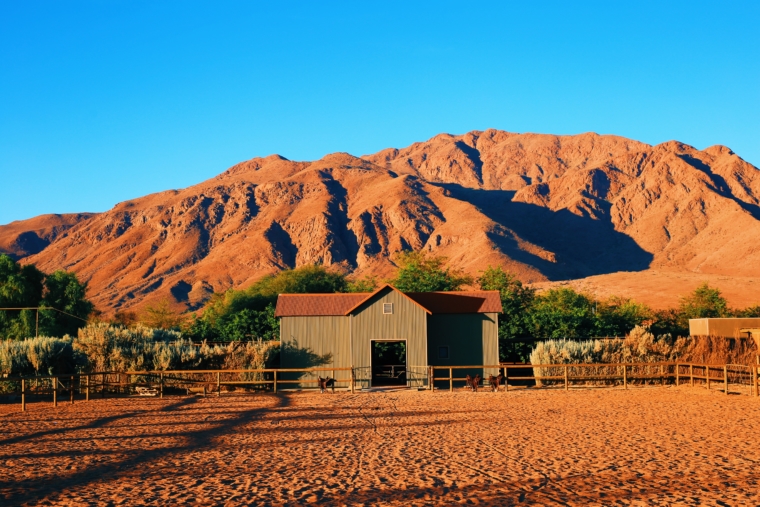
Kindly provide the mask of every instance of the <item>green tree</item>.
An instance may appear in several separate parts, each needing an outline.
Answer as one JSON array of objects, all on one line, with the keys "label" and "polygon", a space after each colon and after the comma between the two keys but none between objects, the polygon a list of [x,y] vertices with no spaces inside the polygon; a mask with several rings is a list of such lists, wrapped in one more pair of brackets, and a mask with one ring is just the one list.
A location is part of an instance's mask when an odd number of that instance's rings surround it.
[{"label": "green tree", "polygon": [[629,299],[614,296],[604,301],[602,301],[594,304],[594,312],[596,319],[596,327],[595,334],[598,336],[625,336],[635,327],[643,324],[652,318],[653,314],[651,309],[647,305],[641,304]]},{"label": "green tree", "polygon": [[733,311],[733,316],[741,318],[756,318],[760,317],[760,305],[754,305],[756,306],[747,307],[743,309]]},{"label": "green tree", "polygon": [[377,277],[369,275],[359,279],[349,280],[346,288],[346,292],[358,293],[373,292],[377,289],[378,283]]},{"label": "green tree", "polygon": [[50,336],[76,335],[78,329],[85,326],[95,306],[86,297],[87,283],[80,283],[76,275],[59,269],[46,277],[44,282],[45,290],[40,307],[53,307],[53,310],[40,310],[40,332]]},{"label": "green tree", "polygon": [[276,298],[277,294],[302,293],[327,293],[346,292],[348,283],[344,275],[327,269],[322,266],[314,265],[308,265],[299,268],[281,271],[275,275],[266,276],[244,291],[249,294],[257,294]]},{"label": "green tree", "polygon": [[253,339],[260,339],[266,341],[279,339],[279,323],[275,315],[275,306],[270,304],[262,310],[244,309],[240,311],[224,315],[217,321],[217,327],[222,338],[227,341],[245,341]]},{"label": "green tree", "polygon": [[545,339],[574,338],[588,337],[594,334],[596,327],[596,320],[594,316],[593,305],[591,298],[570,288],[559,288],[549,290],[537,296],[531,312],[531,320],[534,337]]},{"label": "green tree", "polygon": [[500,267],[489,266],[481,274],[476,281],[481,290],[499,290],[503,312],[499,316],[498,320],[499,328],[499,353],[501,361],[520,362],[527,361],[532,348],[531,333],[531,310],[535,297],[535,290],[524,285],[510,273],[506,272]]},{"label": "green tree", "polygon": [[682,297],[679,306],[679,310],[683,319],[708,318],[714,318],[725,317],[730,315],[726,299],[721,294],[720,290],[711,287],[705,282],[697,288],[688,297]]},{"label": "green tree", "polygon": [[212,340],[233,341],[260,338],[266,340],[277,339],[279,335],[279,320],[273,316],[278,294],[299,293],[331,293],[347,291],[351,288],[344,275],[328,270],[321,266],[309,265],[267,276],[256,282],[248,288],[243,290],[231,289],[223,293],[213,295],[200,317],[195,315],[186,330],[187,335],[196,340]]},{"label": "green tree", "polygon": [[[7,255],[0,255],[0,308],[26,308],[37,307],[42,297],[45,274],[32,265],[21,266]],[[36,319],[36,310],[1,310],[0,315],[0,337],[9,338],[23,338],[35,335]]]},{"label": "green tree", "polygon": [[405,251],[396,255],[395,262],[398,268],[395,277],[387,281],[403,292],[457,291],[464,286],[472,284],[472,278],[460,271],[445,267],[447,258],[442,256],[434,256],[426,251]]},{"label": "green tree", "polygon": [[156,329],[179,329],[184,322],[183,316],[171,306],[170,302],[167,298],[163,298],[155,303],[147,306],[140,318],[141,321],[146,327]]}]

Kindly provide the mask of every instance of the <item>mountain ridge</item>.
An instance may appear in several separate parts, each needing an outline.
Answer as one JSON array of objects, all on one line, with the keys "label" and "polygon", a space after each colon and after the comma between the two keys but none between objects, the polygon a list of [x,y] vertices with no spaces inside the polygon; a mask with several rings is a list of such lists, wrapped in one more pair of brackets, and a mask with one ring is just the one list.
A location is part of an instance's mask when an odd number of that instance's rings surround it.
[{"label": "mountain ridge", "polygon": [[[38,217],[0,227],[0,249],[46,270],[70,269],[90,284],[90,296],[100,309],[109,312],[136,308],[166,296],[182,309],[198,309],[213,292],[247,285],[266,274],[309,263],[326,264],[350,274],[388,276],[393,270],[393,253],[403,249],[426,249],[449,258],[451,265],[474,274],[488,264],[504,266],[524,281],[533,283],[568,280],[625,271],[665,270],[716,275],[760,276],[760,251],[751,244],[760,234],[760,172],[725,146],[717,145],[701,150],[676,141],[650,145],[622,137],[587,133],[571,136],[512,133],[491,129],[458,135],[442,134],[404,148],[390,148],[359,157],[338,151],[313,162],[296,162],[276,154],[244,161],[203,182],[184,189],[168,190],[123,202],[103,213],[51,219]],[[41,239],[37,249],[9,248],[31,231]]]}]

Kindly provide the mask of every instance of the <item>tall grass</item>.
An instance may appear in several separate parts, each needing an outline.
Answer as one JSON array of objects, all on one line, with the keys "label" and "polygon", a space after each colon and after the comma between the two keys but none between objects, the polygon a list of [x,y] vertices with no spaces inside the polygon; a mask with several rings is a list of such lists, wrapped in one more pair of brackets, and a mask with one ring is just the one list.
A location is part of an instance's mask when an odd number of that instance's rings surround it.
[{"label": "tall grass", "polygon": [[76,338],[66,336],[62,338],[41,337],[22,340],[0,340],[0,375],[9,376],[45,375],[84,372],[193,370],[198,369],[256,369],[271,368],[279,357],[279,342],[245,343],[236,342],[225,346],[202,344],[198,346],[177,332],[144,327],[128,328],[101,323],[81,328]]},{"label": "tall grass", "polygon": [[[645,327],[637,326],[623,339],[577,341],[561,340],[550,340],[537,343],[530,356],[530,361],[532,365],[573,364],[650,363],[671,362],[678,361],[708,364],[754,364],[757,351],[755,344],[748,340],[736,340],[719,337],[682,337],[674,338],[668,334],[655,336]],[[563,372],[558,368],[534,368],[534,376],[559,376]],[[609,367],[601,366],[595,371],[578,369],[574,374],[618,374]]]},{"label": "tall grass", "polygon": [[45,337],[41,336],[18,341],[12,340],[0,341],[0,374],[12,376],[21,375],[49,375],[61,373],[70,373],[79,371],[86,365],[86,358],[72,346],[74,340],[67,336],[63,338]]}]

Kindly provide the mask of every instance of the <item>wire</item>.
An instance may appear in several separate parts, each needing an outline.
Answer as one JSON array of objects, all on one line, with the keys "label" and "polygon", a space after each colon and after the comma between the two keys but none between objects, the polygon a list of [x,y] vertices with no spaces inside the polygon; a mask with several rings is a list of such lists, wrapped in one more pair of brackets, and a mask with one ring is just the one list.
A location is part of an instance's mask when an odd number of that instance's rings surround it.
[{"label": "wire", "polygon": [[25,310],[53,310],[82,321],[87,323],[87,320],[77,316],[53,307],[48,307],[44,306],[42,307],[29,307],[7,308],[0,308],[0,310],[10,310],[14,311]]}]

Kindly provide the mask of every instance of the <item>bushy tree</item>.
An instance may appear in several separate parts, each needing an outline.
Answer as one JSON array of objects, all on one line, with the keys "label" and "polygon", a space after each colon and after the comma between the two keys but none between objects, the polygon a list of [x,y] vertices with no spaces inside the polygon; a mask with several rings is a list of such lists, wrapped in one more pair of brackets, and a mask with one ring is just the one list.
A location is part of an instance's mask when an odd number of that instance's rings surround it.
[{"label": "bushy tree", "polygon": [[140,318],[142,324],[149,328],[164,329],[180,329],[185,320],[181,313],[172,308],[170,301],[166,298],[163,298],[155,303],[147,306]]},{"label": "bushy tree", "polygon": [[535,298],[535,290],[525,286],[513,275],[505,271],[500,267],[489,266],[486,270],[482,272],[476,281],[481,290],[497,290],[500,294],[503,312],[498,316],[499,354],[501,361],[518,362],[527,361],[533,344],[528,340],[531,336],[531,311]]},{"label": "bushy tree", "polygon": [[378,283],[377,277],[369,275],[365,276],[365,277],[348,281],[348,284],[346,288],[346,292],[357,293],[363,293],[372,292],[376,290],[379,284]]},{"label": "bushy tree", "polygon": [[[7,255],[0,255],[0,308],[24,308],[37,307],[42,297],[45,274],[32,265],[21,266]],[[21,338],[35,335],[36,317],[36,310],[1,310],[0,315],[0,337],[7,338]]]},{"label": "bushy tree", "polygon": [[693,291],[689,296],[681,298],[679,309],[683,319],[708,318],[717,318],[730,316],[727,302],[718,289],[711,287],[705,282]]},{"label": "bushy tree", "polygon": [[278,294],[309,293],[325,293],[346,292],[348,282],[343,274],[329,270],[320,265],[308,265],[298,268],[282,271],[274,275],[266,276],[244,291],[250,294],[256,294],[276,298]]},{"label": "bushy tree", "polygon": [[652,318],[653,314],[651,309],[646,305],[638,303],[630,299],[613,296],[607,300],[594,303],[594,311],[596,322],[596,327],[595,332],[596,336],[625,336],[635,327],[641,325]]},{"label": "bushy tree", "polygon": [[395,277],[387,281],[402,292],[460,291],[463,286],[472,284],[472,278],[460,271],[445,267],[446,257],[440,256],[434,256],[426,251],[406,251],[396,254],[395,261],[398,268]]},{"label": "bushy tree", "polygon": [[589,337],[593,335],[596,329],[596,320],[594,314],[592,299],[585,295],[577,292],[570,288],[551,289],[537,296],[531,311],[532,333],[537,338],[548,339]]},{"label": "bushy tree", "polygon": [[244,291],[231,289],[221,294],[215,294],[205,308],[201,316],[194,316],[185,333],[196,340],[211,340],[234,341],[255,339],[270,340],[279,338],[279,320],[273,316],[278,294],[307,293],[326,293],[345,292],[351,287],[343,274],[328,270],[322,266],[310,265],[267,276],[258,281]]},{"label": "bushy tree", "polygon": [[93,310],[93,306],[86,298],[87,284],[79,282],[75,274],[59,270],[49,275],[45,274],[32,265],[21,266],[6,255],[0,255],[0,308],[40,308],[38,322],[36,309],[20,310],[0,310],[0,337],[17,339],[35,335],[38,323],[40,334],[52,336],[62,336],[75,333],[78,329],[86,324],[86,320]]},{"label": "bushy tree", "polygon": [[88,317],[94,309],[93,304],[86,299],[87,283],[80,283],[76,275],[59,269],[46,277],[44,282],[45,290],[40,307],[51,307],[55,310],[40,310],[40,331],[49,336],[75,335],[77,330],[85,325]]}]

